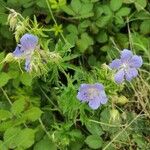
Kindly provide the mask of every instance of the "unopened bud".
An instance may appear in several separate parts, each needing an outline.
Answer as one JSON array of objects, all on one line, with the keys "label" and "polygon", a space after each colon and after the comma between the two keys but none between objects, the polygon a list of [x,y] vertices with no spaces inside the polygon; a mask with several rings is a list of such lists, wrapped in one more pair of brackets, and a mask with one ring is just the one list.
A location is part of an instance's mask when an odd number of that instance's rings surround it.
[{"label": "unopened bud", "polygon": [[120,115],[118,110],[116,109],[112,109],[110,112],[110,117],[113,122],[119,121],[120,119]]},{"label": "unopened bud", "polygon": [[10,28],[12,31],[15,30],[18,20],[17,18],[18,14],[17,12],[14,11],[16,10],[10,9],[10,14],[8,15],[7,22],[9,24]]},{"label": "unopened bud", "polygon": [[123,105],[127,103],[128,103],[129,100],[124,96],[120,96],[119,98],[118,96],[118,100],[117,103]]}]

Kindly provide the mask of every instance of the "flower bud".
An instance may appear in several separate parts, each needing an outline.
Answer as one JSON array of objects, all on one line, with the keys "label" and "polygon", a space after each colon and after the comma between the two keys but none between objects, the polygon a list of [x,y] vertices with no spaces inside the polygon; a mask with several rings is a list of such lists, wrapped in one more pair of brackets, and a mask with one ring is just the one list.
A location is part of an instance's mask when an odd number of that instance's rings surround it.
[{"label": "flower bud", "polygon": [[129,100],[124,96],[119,96],[121,97],[118,97],[117,103],[121,105],[122,105],[126,104]]},{"label": "flower bud", "polygon": [[116,122],[120,120],[120,115],[118,110],[116,109],[112,109],[110,112],[110,117],[111,121]]},{"label": "flower bud", "polygon": [[14,9],[10,9],[10,14],[8,15],[7,22],[9,24],[10,28],[12,31],[15,30],[18,20],[17,18],[18,14],[17,11],[16,13]]}]

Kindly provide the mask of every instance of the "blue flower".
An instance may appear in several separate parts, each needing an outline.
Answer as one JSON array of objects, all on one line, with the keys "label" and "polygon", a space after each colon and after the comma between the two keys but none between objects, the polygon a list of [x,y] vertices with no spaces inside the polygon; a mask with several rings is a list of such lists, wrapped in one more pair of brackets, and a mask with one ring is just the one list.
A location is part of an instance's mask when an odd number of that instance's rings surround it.
[{"label": "blue flower", "polygon": [[25,69],[26,71],[30,71],[30,63],[32,54],[36,47],[38,43],[38,37],[31,34],[27,34],[29,33],[25,34],[21,37],[20,42],[20,44],[18,44],[14,52],[13,53],[14,56],[20,58],[20,57],[24,57],[26,60],[25,65]]},{"label": "blue flower", "polygon": [[116,73],[114,78],[116,83],[122,83],[124,80],[125,79],[128,81],[130,81],[138,75],[138,73],[137,69],[141,67],[143,63],[142,57],[141,56],[133,55],[133,54],[130,50],[124,49],[121,53],[120,59],[116,59],[112,61],[113,62],[109,64],[109,65],[111,69],[117,69],[117,73]]},{"label": "blue flower", "polygon": [[107,98],[106,94],[104,90],[104,88],[102,84],[97,83],[95,84],[81,84],[81,85],[78,92],[77,97],[80,101],[84,102],[88,102],[89,106],[93,109],[95,110],[96,109],[102,104],[105,104],[107,102]]}]

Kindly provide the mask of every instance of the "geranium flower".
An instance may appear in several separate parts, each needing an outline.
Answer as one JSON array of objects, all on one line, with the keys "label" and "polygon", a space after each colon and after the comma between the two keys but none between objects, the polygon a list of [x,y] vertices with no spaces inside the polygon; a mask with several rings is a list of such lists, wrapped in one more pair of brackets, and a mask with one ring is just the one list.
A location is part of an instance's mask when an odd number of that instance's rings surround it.
[{"label": "geranium flower", "polygon": [[20,42],[20,44],[18,44],[14,52],[13,53],[14,56],[20,58],[20,57],[24,57],[26,60],[25,65],[25,69],[26,71],[30,71],[30,63],[32,54],[34,50],[35,50],[38,43],[38,37],[31,34],[27,34],[29,33],[25,34],[21,37]]},{"label": "geranium flower", "polygon": [[114,78],[116,83],[122,83],[124,80],[125,79],[128,81],[130,81],[138,75],[138,71],[137,69],[141,67],[143,63],[142,57],[141,56],[133,55],[132,51],[128,50],[129,49],[124,49],[121,53],[120,59],[116,59],[112,61],[113,62],[109,64],[109,65],[111,69],[116,69],[117,71],[117,73],[116,73]]},{"label": "geranium flower", "polygon": [[104,90],[104,88],[102,84],[97,83],[95,84],[81,84],[81,85],[78,92],[77,97],[80,101],[84,102],[88,102],[89,106],[93,109],[95,110],[96,109],[102,104],[105,104],[107,102],[107,98],[106,94]]}]

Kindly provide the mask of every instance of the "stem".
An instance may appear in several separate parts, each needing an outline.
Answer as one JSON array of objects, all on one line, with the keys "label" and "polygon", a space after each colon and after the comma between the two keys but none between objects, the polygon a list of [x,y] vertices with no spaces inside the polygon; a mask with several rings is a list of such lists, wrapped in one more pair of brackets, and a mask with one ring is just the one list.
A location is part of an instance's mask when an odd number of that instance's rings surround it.
[{"label": "stem", "polygon": [[51,136],[47,130],[40,117],[39,120],[39,121],[43,130],[44,130],[50,140],[51,140]]},{"label": "stem", "polygon": [[100,124],[111,127],[122,127],[126,125],[114,125],[102,122],[101,122],[94,120],[91,119],[88,121]]},{"label": "stem", "polygon": [[[47,5],[51,16],[53,21],[54,21],[55,25],[58,26],[56,19],[55,19],[52,11],[49,3],[48,0],[46,0]],[[61,32],[60,34],[62,38],[65,42],[66,43],[68,43],[63,34]]]},{"label": "stem", "polygon": [[7,94],[5,90],[1,87],[1,89],[6,98],[11,106],[12,106],[13,103],[12,103]]}]

